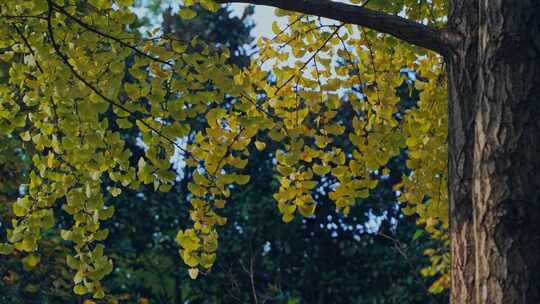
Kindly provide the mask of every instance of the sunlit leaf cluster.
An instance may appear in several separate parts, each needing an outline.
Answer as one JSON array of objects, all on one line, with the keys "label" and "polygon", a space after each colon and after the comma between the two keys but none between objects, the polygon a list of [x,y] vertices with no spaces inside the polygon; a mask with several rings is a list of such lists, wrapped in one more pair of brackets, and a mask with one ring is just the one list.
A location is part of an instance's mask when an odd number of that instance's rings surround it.
[{"label": "sunlit leaf cluster", "polygon": [[[316,213],[317,203],[313,195],[321,183],[330,181],[334,184],[329,195],[338,210],[346,214],[378,184],[374,172],[387,173],[386,163],[405,149],[411,174],[404,177],[399,189],[406,213],[418,215],[418,222],[437,239],[447,242],[446,137],[446,87],[441,58],[387,36],[362,28],[307,16],[277,11],[289,21],[286,27],[274,23],[275,38],[260,38],[258,55],[245,70],[228,64],[229,50],[209,47],[197,39],[182,42],[157,30],[143,34],[128,29],[137,17],[128,9],[132,1],[74,0],[23,0],[0,3],[0,60],[10,63],[9,82],[0,86],[0,131],[3,136],[16,136],[35,148],[29,182],[24,193],[12,207],[16,216],[8,235],[9,243],[0,247],[5,254],[13,250],[24,252],[28,263],[38,263],[37,253],[42,232],[56,225],[53,207],[58,204],[73,220],[67,227],[61,227],[61,237],[72,244],[74,251],[65,261],[74,272],[74,292],[101,298],[105,293],[99,281],[114,268],[101,242],[109,235],[102,223],[114,216],[114,207],[108,201],[127,188],[137,189],[143,184],[152,184],[156,191],[169,191],[176,181],[171,159],[179,157],[195,171],[189,185],[192,223],[177,233],[179,252],[193,278],[213,265],[218,247],[218,227],[227,222],[220,213],[230,195],[251,179],[244,172],[251,146],[263,151],[270,140],[280,147],[275,155],[276,173],[280,186],[274,197],[284,222],[289,222],[298,214],[308,217]],[[373,8],[406,13],[412,18],[438,24],[443,22],[444,3],[435,0],[431,7],[420,8],[411,1],[372,1]],[[438,248],[428,252],[434,264],[424,274],[444,274],[432,291],[447,287],[448,254]],[[131,167],[132,154],[118,130],[137,127],[145,154]],[[421,90],[420,101],[412,107],[403,107],[395,90],[405,82],[414,90]],[[187,20],[195,16],[194,4],[215,11],[217,4],[209,0],[187,1],[178,14]],[[194,142],[180,141],[189,134],[201,118],[206,126],[197,129]],[[103,187],[106,179],[116,186]],[[188,47],[199,51],[187,52]]]}]

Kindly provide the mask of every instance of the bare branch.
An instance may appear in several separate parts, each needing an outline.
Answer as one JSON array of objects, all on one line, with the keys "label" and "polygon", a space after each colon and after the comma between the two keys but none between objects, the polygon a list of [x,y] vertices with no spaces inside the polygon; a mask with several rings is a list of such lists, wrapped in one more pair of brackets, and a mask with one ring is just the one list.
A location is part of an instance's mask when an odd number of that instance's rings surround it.
[{"label": "bare branch", "polygon": [[449,31],[445,29],[435,29],[399,16],[369,9],[362,6],[349,4],[328,0],[222,0],[215,0],[219,3],[244,3],[256,5],[264,5],[305,14],[313,15],[335,20],[345,23],[358,25],[391,35],[395,37],[410,43],[436,52],[445,56],[450,54],[452,45]]}]

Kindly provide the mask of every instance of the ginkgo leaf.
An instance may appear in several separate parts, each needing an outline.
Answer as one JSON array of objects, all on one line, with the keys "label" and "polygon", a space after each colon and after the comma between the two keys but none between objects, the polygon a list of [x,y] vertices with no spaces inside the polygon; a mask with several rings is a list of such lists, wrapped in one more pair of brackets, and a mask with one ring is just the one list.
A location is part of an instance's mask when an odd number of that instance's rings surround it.
[{"label": "ginkgo leaf", "polygon": [[12,253],[14,249],[13,245],[4,243],[0,243],[0,255],[8,255]]},{"label": "ginkgo leaf", "polygon": [[73,287],[73,292],[77,295],[83,295],[87,293],[88,289],[81,284],[78,284]]},{"label": "ginkgo leaf", "polygon": [[[442,75],[442,57],[428,52],[420,54],[418,49],[363,28],[360,36],[355,26],[321,27],[315,18],[303,18],[289,26],[272,23],[273,39],[258,39],[259,55],[243,68],[235,66],[230,59],[235,54],[222,44],[218,50],[196,35],[189,41],[162,36],[160,27],[141,35],[127,27],[137,18],[129,7],[134,0],[90,0],[91,10],[75,1],[64,11],[59,5],[51,16],[52,31],[43,18],[24,18],[23,34],[29,41],[20,40],[9,26],[0,27],[0,47],[9,50],[0,54],[0,59],[8,65],[9,86],[0,86],[0,135],[20,139],[35,152],[28,159],[33,169],[23,176],[30,178],[24,194],[13,204],[14,222],[8,236],[10,244],[0,246],[0,252],[35,251],[44,230],[55,226],[56,201],[71,218],[60,232],[62,238],[74,244],[77,253],[67,261],[76,272],[75,294],[101,297],[105,294],[99,282],[113,267],[99,243],[108,236],[101,222],[112,217],[115,209],[107,203],[107,189],[114,198],[125,189],[137,189],[142,185],[152,185],[156,191],[172,191],[177,178],[175,170],[171,170],[171,159],[182,159],[192,175],[185,176],[189,192],[191,226],[176,235],[181,257],[190,268],[190,277],[197,277],[199,269],[212,267],[218,245],[217,227],[228,221],[221,213],[226,197],[251,180],[249,162],[255,149],[275,157],[279,189],[273,195],[284,222],[292,221],[297,212],[306,217],[314,213],[316,204],[311,196],[321,180],[336,179],[335,188],[327,195],[345,215],[377,186],[380,176],[375,173],[406,150],[408,158],[406,165],[413,173],[396,185],[404,214],[417,214],[419,224],[436,239],[445,242],[448,228],[448,190],[439,186],[447,184],[447,88],[443,81],[410,81],[409,90],[420,90],[420,101],[404,107],[395,91],[404,84],[403,66],[430,78]],[[6,15],[41,15],[48,10],[48,1],[27,1],[28,5],[5,0],[1,6]],[[198,9],[219,10],[219,3],[212,0],[185,0],[178,14],[182,19],[196,18]],[[82,21],[108,34],[105,39],[98,31],[81,30]],[[443,273],[449,267],[437,265],[425,273]],[[279,9],[276,14],[288,17],[290,22],[298,16]],[[136,134],[137,151],[132,151],[134,137],[128,134]],[[370,3],[375,9],[383,5]],[[182,143],[178,138],[190,138]],[[444,20],[439,12],[436,19]]]},{"label": "ginkgo leaf", "polygon": [[261,151],[265,149],[266,145],[266,143],[259,141],[255,141],[255,145],[258,150]]},{"label": "ginkgo leaf", "polygon": [[197,279],[199,273],[199,269],[197,268],[190,268],[188,271],[189,277],[194,280]]},{"label": "ginkgo leaf", "polygon": [[182,8],[181,10],[180,8],[179,14],[182,19],[184,19],[188,20],[192,19],[197,16],[197,12],[192,9],[188,8]]},{"label": "ginkgo leaf", "polygon": [[122,190],[119,188],[115,187],[111,187],[109,190],[109,191],[113,197],[116,197],[122,193]]},{"label": "ginkgo leaf", "polygon": [[248,183],[250,180],[250,176],[248,175],[237,175],[235,179],[235,182],[240,185],[244,185]]},{"label": "ginkgo leaf", "polygon": [[32,254],[33,255],[29,255],[22,259],[23,264],[27,267],[32,268],[34,268],[40,261],[40,257]]}]

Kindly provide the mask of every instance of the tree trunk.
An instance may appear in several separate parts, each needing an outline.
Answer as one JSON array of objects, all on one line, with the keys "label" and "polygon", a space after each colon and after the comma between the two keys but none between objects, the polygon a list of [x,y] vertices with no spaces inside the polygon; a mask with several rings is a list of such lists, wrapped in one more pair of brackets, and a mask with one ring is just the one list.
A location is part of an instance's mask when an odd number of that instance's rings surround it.
[{"label": "tree trunk", "polygon": [[470,0],[455,0],[450,3],[449,27],[461,36],[451,55],[447,57],[449,78],[449,181],[452,254],[452,279],[451,302],[455,304],[487,304],[540,303],[540,1],[534,0],[506,1]]}]

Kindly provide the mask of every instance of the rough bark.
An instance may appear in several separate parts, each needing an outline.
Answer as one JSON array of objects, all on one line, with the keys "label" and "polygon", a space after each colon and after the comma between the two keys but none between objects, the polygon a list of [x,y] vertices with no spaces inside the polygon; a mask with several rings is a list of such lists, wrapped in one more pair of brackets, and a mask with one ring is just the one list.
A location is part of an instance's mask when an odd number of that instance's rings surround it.
[{"label": "rough bark", "polygon": [[451,1],[450,27],[460,33],[462,38],[449,60],[450,97],[449,104],[449,150],[452,259],[452,303],[500,304],[527,303],[540,303],[540,191],[540,82],[540,5],[535,0],[507,2],[480,0],[476,1]]},{"label": "rough bark", "polygon": [[473,192],[475,227],[477,294],[477,303],[540,303],[540,125],[540,4],[536,0],[505,2],[499,1],[480,1],[480,36],[479,57],[480,63],[478,108],[475,119],[474,178]]},{"label": "rough bark", "polygon": [[454,53],[446,58],[448,62],[449,90],[449,132],[448,136],[449,150],[449,187],[451,258],[452,263],[451,272],[451,303],[474,303],[475,291],[475,250],[474,241],[472,183],[473,177],[473,155],[472,151],[474,146],[474,115],[476,99],[476,88],[478,84],[478,4],[473,1],[452,1],[449,14],[450,28],[459,34],[460,38],[454,46]]}]

